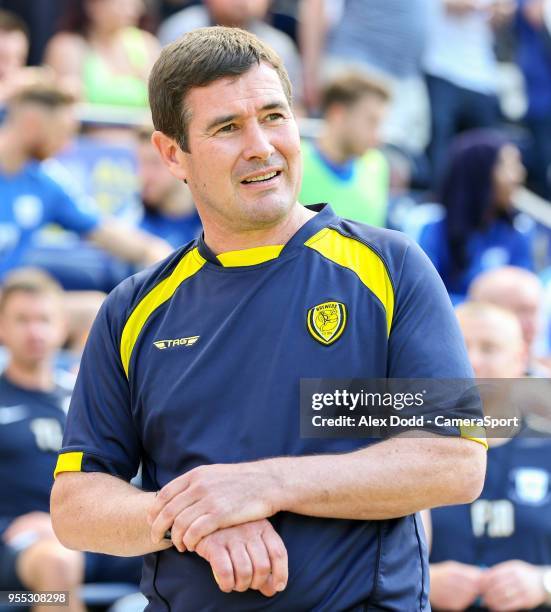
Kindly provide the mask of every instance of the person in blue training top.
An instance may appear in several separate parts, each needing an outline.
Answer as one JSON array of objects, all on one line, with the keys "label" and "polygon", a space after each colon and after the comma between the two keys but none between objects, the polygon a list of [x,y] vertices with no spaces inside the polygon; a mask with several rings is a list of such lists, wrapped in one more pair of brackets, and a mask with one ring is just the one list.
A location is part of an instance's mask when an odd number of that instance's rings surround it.
[{"label": "person in blue training top", "polygon": [[[126,280],[109,296],[95,322],[84,353],[57,467],[51,502],[54,529],[68,547],[126,555],[146,554],[141,588],[149,601],[148,610],[297,610],[428,610],[426,546],[417,511],[426,506],[473,501],[482,487],[486,446],[459,436],[439,436],[430,428],[423,437],[400,435],[387,440],[302,438],[300,434],[299,391],[301,378],[472,377],[472,373],[451,305],[440,280],[422,251],[402,234],[339,219],[328,205],[301,206],[297,201],[301,171],[299,132],[291,108],[291,87],[278,55],[254,36],[239,29],[213,27],[195,30],[164,49],[150,76],[150,101],[156,130],[153,141],[173,175],[188,183],[204,227],[204,235],[157,266]],[[142,460],[144,493],[126,484]],[[481,414],[476,406],[449,409],[449,414]]]},{"label": "person in blue training top", "polygon": [[[513,611],[551,605],[551,442],[547,435],[533,429],[528,415],[526,429],[513,438],[488,437],[489,448],[486,481],[480,498],[469,505],[459,505],[433,509],[428,517],[432,519],[432,545],[430,558],[431,604],[435,610],[487,609],[505,611]],[[480,302],[467,302],[458,307],[458,317],[465,337],[470,358],[477,378],[490,379],[523,377],[527,353],[520,323],[514,314],[497,306]],[[512,408],[505,411],[512,416]],[[525,393],[521,401],[526,402]]]},{"label": "person in blue training top", "polygon": [[202,229],[201,222],[194,205],[189,190],[184,183],[171,175],[151,142],[153,127],[145,126],[136,131],[137,145],[136,151],[138,164],[138,175],[140,182],[140,193],[143,209],[143,216],[140,222],[140,227],[144,230],[165,240],[175,248],[181,247],[197,237]]},{"label": "person in blue training top", "polygon": [[124,559],[69,550],[60,543],[53,531],[49,511],[49,499],[57,453],[61,446],[67,411],[74,381],[72,375],[54,370],[53,361],[65,337],[62,288],[43,271],[26,268],[12,272],[6,279],[0,299],[0,334],[9,354],[8,362],[0,377],[0,480],[2,487],[0,498],[0,590],[69,591],[69,606],[58,609],[84,610],[77,587],[84,582],[123,582],[137,584],[140,576],[141,558]]},{"label": "person in blue training top", "polygon": [[516,228],[514,214],[511,207],[511,198],[514,192],[524,182],[525,172],[518,149],[498,132],[486,130],[474,130],[458,136],[452,146],[448,165],[441,184],[439,202],[443,208],[441,218],[424,226],[417,238],[420,245],[430,258],[441,276],[450,294],[458,301],[463,299],[473,278],[485,270],[505,265],[513,265],[529,269],[533,267],[529,236]]},{"label": "person in blue training top", "polygon": [[49,223],[56,223],[64,228],[84,236],[95,244],[128,261],[140,264],[150,264],[158,261],[170,252],[170,247],[162,241],[112,218],[100,219],[94,210],[81,201],[77,201],[44,171],[40,162],[57,153],[74,133],[75,123],[72,110],[73,99],[58,86],[45,77],[38,76],[35,83],[24,85],[8,100],[6,118],[0,129],[0,197],[2,201],[0,208],[0,279],[10,270],[21,264],[24,255],[37,231]]}]

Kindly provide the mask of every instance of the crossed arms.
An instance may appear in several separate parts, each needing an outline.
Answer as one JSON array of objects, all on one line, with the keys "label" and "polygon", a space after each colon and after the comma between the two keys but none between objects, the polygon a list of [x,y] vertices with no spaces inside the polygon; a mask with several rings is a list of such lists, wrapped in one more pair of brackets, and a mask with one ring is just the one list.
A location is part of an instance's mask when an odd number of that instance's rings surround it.
[{"label": "crossed arms", "polygon": [[[180,552],[195,551],[210,563],[219,588],[226,591],[254,588],[269,596],[285,588],[287,581],[287,554],[283,543],[267,518],[283,511],[318,517],[373,520],[403,516],[434,506],[467,503],[475,499],[482,489],[485,469],[485,448],[469,440],[436,436],[412,437],[405,434],[360,450],[344,454],[272,458],[254,462],[200,466],[166,484],[158,493],[142,492],[116,477],[100,473],[61,473],[52,489],[51,514],[56,535],[66,547],[125,556],[145,554],[175,546]],[[171,541],[163,540],[166,529],[171,529]]]}]

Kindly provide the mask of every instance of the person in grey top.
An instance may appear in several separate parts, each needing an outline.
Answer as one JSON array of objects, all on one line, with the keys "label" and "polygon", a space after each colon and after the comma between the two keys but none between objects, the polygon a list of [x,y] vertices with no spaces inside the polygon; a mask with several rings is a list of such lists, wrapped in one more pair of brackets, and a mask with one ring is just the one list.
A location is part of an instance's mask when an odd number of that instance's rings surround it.
[{"label": "person in grey top", "polygon": [[388,141],[413,151],[421,151],[428,137],[428,110],[427,99],[421,75],[421,64],[427,32],[428,17],[426,0],[346,0],[337,23],[330,24],[328,20],[330,4],[329,0],[301,0],[300,34],[303,62],[305,102],[310,111],[317,106],[320,84],[346,68],[361,69],[370,76],[385,80],[393,92],[392,104],[383,134]]},{"label": "person in grey top", "polygon": [[194,29],[214,25],[221,25],[231,27],[239,27],[252,33],[273,48],[282,59],[287,69],[294,90],[298,93],[302,92],[300,55],[293,41],[288,35],[273,27],[264,21],[272,0],[204,0],[203,5],[192,6],[178,12],[162,22],[157,34],[160,41],[163,46],[172,42],[184,34]]}]

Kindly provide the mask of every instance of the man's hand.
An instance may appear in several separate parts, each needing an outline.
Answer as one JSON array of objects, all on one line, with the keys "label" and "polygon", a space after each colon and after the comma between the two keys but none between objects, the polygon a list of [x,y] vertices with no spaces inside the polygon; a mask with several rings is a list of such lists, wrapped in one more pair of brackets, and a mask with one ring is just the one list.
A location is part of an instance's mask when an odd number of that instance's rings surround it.
[{"label": "man's hand", "polygon": [[20,535],[24,533],[31,532],[37,535],[40,539],[49,538],[55,538],[50,516],[50,513],[40,512],[36,511],[21,515],[12,521],[8,527],[4,532],[2,538],[5,543],[9,544]]},{"label": "man's hand", "polygon": [[543,568],[518,560],[511,560],[496,565],[485,571],[481,580],[481,592],[485,606],[492,610],[503,612],[536,608],[545,601],[546,595],[543,585]]},{"label": "man's hand", "polygon": [[264,519],[220,530],[203,538],[196,547],[196,552],[210,563],[216,582],[222,591],[229,592],[233,590],[241,592],[251,589],[259,590],[263,595],[270,597],[286,588],[288,577],[288,563],[287,552],[282,540],[269,521]]},{"label": "man's hand", "polygon": [[477,567],[452,561],[447,561],[430,565],[431,594],[430,599],[432,606],[436,609],[453,611],[466,609],[476,600],[480,592],[480,582],[483,571]]},{"label": "man's hand", "polygon": [[201,539],[220,529],[266,518],[274,514],[279,510],[273,500],[274,492],[278,490],[279,483],[266,467],[267,460],[252,463],[207,465],[198,467],[171,481],[160,490],[148,514],[148,521],[151,526],[151,536],[154,543],[161,542],[167,529],[171,529],[172,540],[179,550],[183,550],[182,543],[185,549],[193,551]]}]

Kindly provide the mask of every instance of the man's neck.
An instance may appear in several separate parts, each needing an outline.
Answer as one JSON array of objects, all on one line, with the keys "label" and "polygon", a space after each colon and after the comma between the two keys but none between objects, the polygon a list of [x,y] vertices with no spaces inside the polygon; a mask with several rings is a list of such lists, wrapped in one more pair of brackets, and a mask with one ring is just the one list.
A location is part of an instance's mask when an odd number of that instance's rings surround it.
[{"label": "man's neck", "polygon": [[0,130],[0,170],[7,174],[15,174],[30,160],[21,145],[21,136],[18,137],[13,128],[7,126]]},{"label": "man's neck", "polygon": [[286,217],[279,223],[271,227],[255,230],[228,233],[227,228],[223,228],[213,221],[204,223],[205,231],[205,241],[214,254],[218,254],[233,251],[271,245],[285,245],[295,233],[310,219],[317,214],[297,203],[296,203]]},{"label": "man's neck", "polygon": [[330,126],[327,126],[320,136],[316,143],[317,147],[328,160],[338,165],[344,164],[352,158],[342,149],[339,143],[339,139],[333,135]]},{"label": "man's neck", "polygon": [[11,360],[8,364],[4,372],[7,379],[12,383],[27,390],[36,391],[48,392],[53,390],[55,386],[54,375],[53,370],[49,362],[33,366],[20,364]]}]

